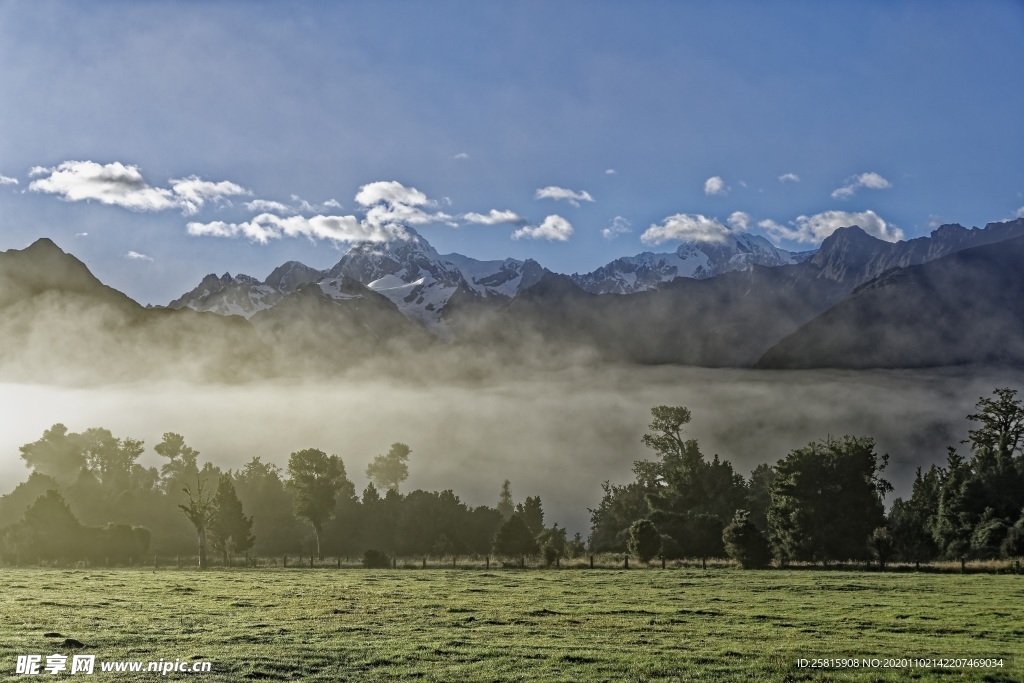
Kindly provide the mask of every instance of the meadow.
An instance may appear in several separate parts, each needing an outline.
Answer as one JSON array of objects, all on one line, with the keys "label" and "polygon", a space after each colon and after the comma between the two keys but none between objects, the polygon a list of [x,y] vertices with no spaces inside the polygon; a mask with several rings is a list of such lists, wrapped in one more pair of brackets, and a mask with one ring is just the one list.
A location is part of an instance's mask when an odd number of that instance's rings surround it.
[{"label": "meadow", "polygon": [[[206,660],[213,663],[210,674],[169,673],[167,677],[207,681],[272,680],[345,681],[953,681],[1023,681],[1024,575],[892,573],[854,571],[697,569],[400,569],[388,570],[322,568],[172,569],[168,568],[78,569],[10,568],[0,571],[0,680],[26,680],[15,672],[17,655],[95,654],[98,661]],[[1003,668],[929,667],[820,669],[797,666],[798,658],[927,658],[1002,657]],[[102,673],[85,680],[156,680],[161,674]],[[78,640],[83,648],[68,648],[62,639]]]}]

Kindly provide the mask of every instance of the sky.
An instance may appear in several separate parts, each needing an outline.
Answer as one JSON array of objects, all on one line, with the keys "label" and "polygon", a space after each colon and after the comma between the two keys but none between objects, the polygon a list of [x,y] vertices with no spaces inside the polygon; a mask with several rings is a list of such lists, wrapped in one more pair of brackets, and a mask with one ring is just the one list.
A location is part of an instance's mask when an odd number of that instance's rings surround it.
[{"label": "sky", "polygon": [[620,256],[675,249],[682,241],[719,241],[736,232],[759,233],[786,250],[813,249],[838,226],[855,224],[888,241],[923,236],[944,222],[973,226],[1024,216],[1024,2],[571,2],[151,2],[0,2],[0,249],[22,248],[44,235],[83,260],[99,278],[143,303],[166,304],[213,272],[245,273],[261,278],[289,259],[323,269],[334,264],[354,239],[393,240],[412,226],[442,253],[457,252],[480,259],[532,258],[556,272],[587,272]]}]

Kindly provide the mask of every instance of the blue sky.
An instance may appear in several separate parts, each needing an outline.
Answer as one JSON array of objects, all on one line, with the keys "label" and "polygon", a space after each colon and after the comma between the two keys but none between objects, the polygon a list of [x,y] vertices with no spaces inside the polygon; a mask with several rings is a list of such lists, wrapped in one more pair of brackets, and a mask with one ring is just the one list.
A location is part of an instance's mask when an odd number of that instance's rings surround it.
[{"label": "blue sky", "polygon": [[401,222],[412,223],[441,253],[455,251],[479,258],[531,257],[557,272],[589,271],[618,256],[674,249],[681,239],[719,239],[724,231],[749,230],[793,250],[810,249],[837,226],[857,220],[885,239],[921,237],[943,221],[978,226],[1024,214],[1024,4],[1019,2],[641,3],[610,2],[28,3],[1,2],[0,21],[0,249],[19,248],[44,235],[87,262],[100,278],[144,303],[167,303],[211,272],[244,272],[261,278],[286,259],[324,268],[336,262],[352,237],[392,238]]}]

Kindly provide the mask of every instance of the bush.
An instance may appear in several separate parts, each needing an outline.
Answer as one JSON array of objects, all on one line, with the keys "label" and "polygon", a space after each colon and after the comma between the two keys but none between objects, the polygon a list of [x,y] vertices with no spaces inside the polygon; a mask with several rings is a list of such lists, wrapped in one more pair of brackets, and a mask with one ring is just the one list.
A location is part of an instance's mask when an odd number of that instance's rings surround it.
[{"label": "bush", "polygon": [[559,548],[550,541],[543,546],[542,551],[544,561],[546,567],[551,567],[557,560],[560,555]]},{"label": "bush", "polygon": [[391,568],[391,558],[386,554],[380,551],[373,549],[369,549],[365,551],[362,562],[366,569],[377,568]]},{"label": "bush", "polygon": [[630,527],[628,548],[630,552],[636,556],[642,563],[649,563],[661,550],[661,535],[653,522],[648,519],[642,519],[637,521]]},{"label": "bush", "polygon": [[729,557],[739,563],[741,567],[745,569],[765,567],[770,563],[771,553],[769,545],[763,534],[749,518],[749,513],[744,510],[737,510],[733,519],[723,532],[722,539]]},{"label": "bush", "polygon": [[503,557],[532,556],[537,554],[540,549],[534,536],[521,516],[517,513],[502,524],[497,533],[494,542],[494,554]]}]

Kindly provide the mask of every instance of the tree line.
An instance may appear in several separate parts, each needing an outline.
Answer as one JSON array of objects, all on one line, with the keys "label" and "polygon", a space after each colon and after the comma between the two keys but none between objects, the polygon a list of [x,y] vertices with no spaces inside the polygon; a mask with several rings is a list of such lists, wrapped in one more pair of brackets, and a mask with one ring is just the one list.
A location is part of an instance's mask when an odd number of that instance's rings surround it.
[{"label": "tree line", "polygon": [[539,495],[514,502],[509,481],[503,482],[495,506],[468,506],[452,491],[399,491],[408,476],[409,445],[396,442],[365,469],[371,483],[358,494],[340,457],[315,448],[292,452],[284,469],[255,457],[238,470],[223,470],[200,456],[178,433],[166,433],[153,449],[164,461],[159,468],[140,465],[144,442],[96,428],[75,434],[59,423],[19,450],[31,476],[0,500],[0,555],[6,561],[56,560],[123,561],[148,555],[198,555],[203,567],[209,557],[301,555],[363,557],[369,562],[386,563],[388,557],[494,555],[516,558],[541,555],[547,564],[588,553],[629,553],[641,560],[731,557],[747,568],[794,562],[896,561],[921,563],[939,559],[989,559],[1024,555],[1024,407],[1013,389],[1001,388],[977,403],[963,454],[951,446],[944,466],[919,467],[910,497],[883,504],[894,487],[882,476],[889,460],[868,436],[846,436],[813,442],[742,477],[727,460],[704,456],[697,441],[684,435],[693,415],[683,406],[656,406],[643,441],[655,457],[634,463],[634,481],[623,485],[604,484],[587,541],[555,523],[547,527]]},{"label": "tree line", "polygon": [[696,440],[684,438],[684,427],[692,418],[686,407],[655,406],[644,443],[653,450],[657,458],[634,463],[635,481],[624,485],[604,484],[604,494],[597,508],[591,510],[590,548],[595,551],[630,552],[647,561],[655,557],[731,557],[744,566],[785,565],[794,561],[819,563],[876,560],[883,566],[890,561],[921,563],[936,560],[1012,558],[1024,555],[1024,408],[1014,389],[998,388],[990,398],[982,397],[967,419],[976,424],[964,442],[970,452],[966,457],[950,446],[946,466],[918,469],[910,499],[897,498],[886,512],[884,499],[894,488],[882,475],[889,455],[878,453],[871,437],[853,436],[830,438],[794,450],[773,465],[761,464],[746,479],[735,472],[730,462],[703,456]]}]

